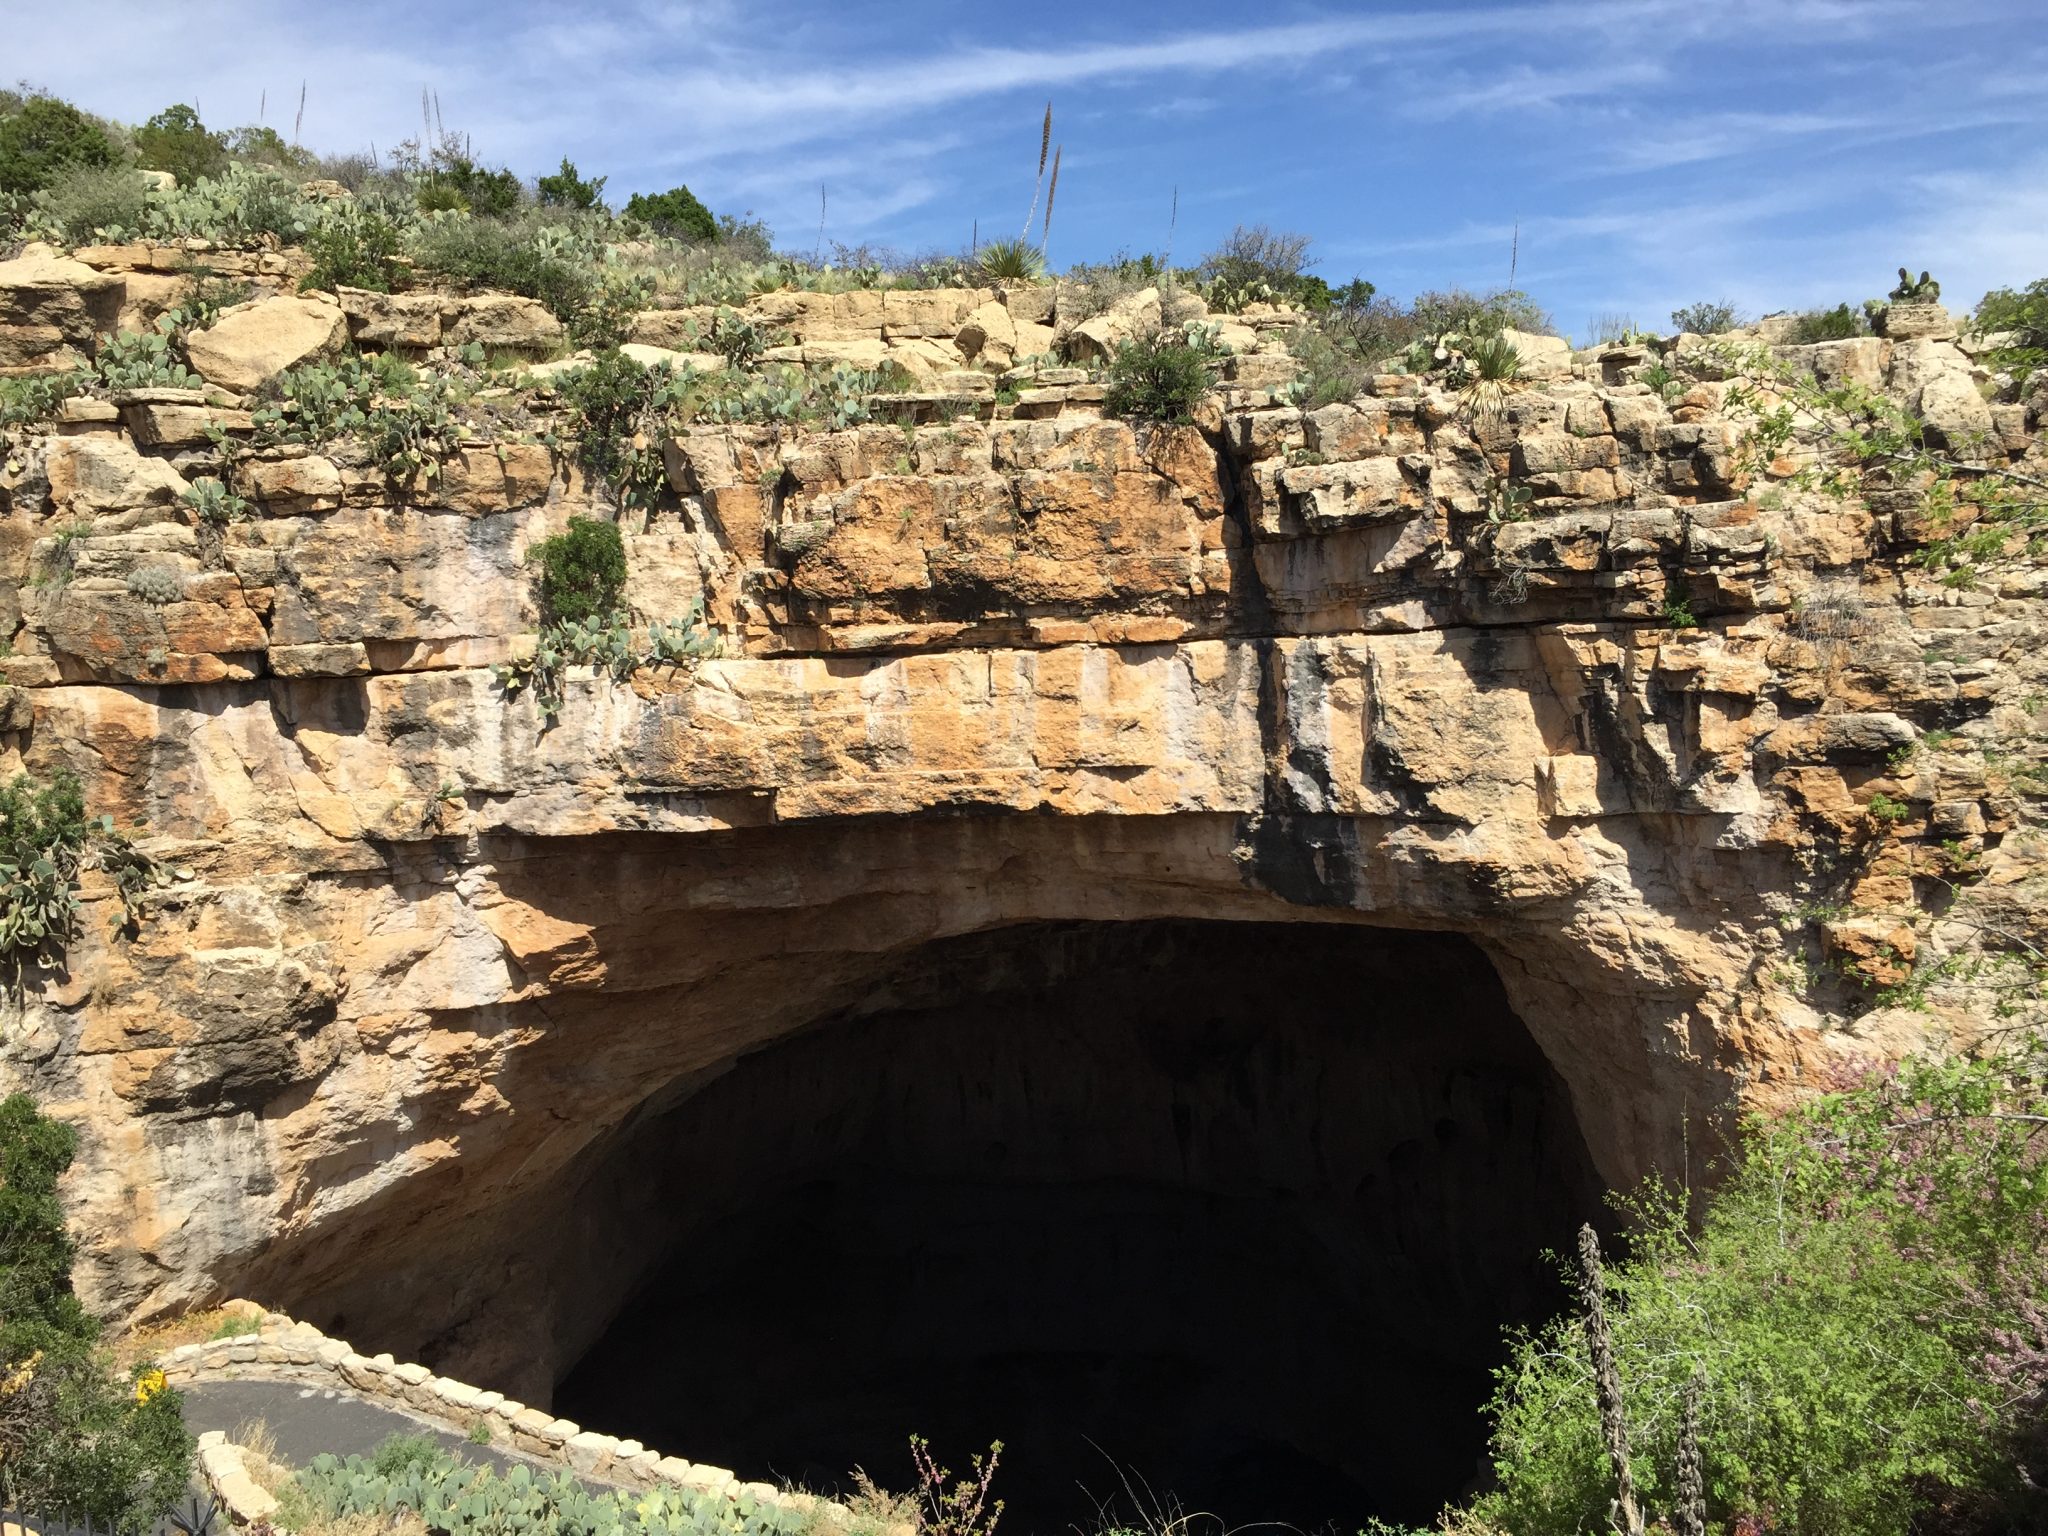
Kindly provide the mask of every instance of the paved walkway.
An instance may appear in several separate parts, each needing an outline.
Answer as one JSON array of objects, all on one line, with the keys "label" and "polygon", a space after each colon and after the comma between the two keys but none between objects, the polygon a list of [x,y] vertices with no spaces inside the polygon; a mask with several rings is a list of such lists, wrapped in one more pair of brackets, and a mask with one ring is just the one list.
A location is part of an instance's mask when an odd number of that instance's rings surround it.
[{"label": "paved walkway", "polygon": [[[286,1382],[245,1379],[197,1381],[181,1386],[185,1421],[194,1434],[220,1429],[232,1439],[237,1428],[260,1419],[268,1426],[281,1458],[293,1467],[303,1467],[323,1451],[340,1456],[369,1453],[393,1434],[423,1435],[469,1462],[489,1464],[503,1471],[521,1463],[546,1472],[560,1469],[519,1452],[471,1444],[463,1436],[409,1413],[366,1401],[347,1392]],[[605,1491],[612,1485],[585,1478],[586,1485]]]}]

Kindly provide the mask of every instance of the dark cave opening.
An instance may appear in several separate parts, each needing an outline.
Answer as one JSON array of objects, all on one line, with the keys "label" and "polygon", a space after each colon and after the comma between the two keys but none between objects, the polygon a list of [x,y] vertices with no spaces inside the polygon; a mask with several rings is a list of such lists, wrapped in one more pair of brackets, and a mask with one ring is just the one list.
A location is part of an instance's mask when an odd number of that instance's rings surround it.
[{"label": "dark cave opening", "polygon": [[579,1195],[589,1241],[641,1276],[628,1301],[559,1385],[554,1408],[577,1422],[751,1477],[844,1492],[854,1466],[891,1488],[910,1484],[907,1436],[921,1433],[956,1470],[994,1438],[1006,1446],[996,1486],[1011,1532],[1096,1529],[1106,1512],[1135,1525],[1130,1489],[1225,1519],[1355,1531],[1368,1516],[1421,1522],[1474,1483],[1485,1439],[1481,1413],[1506,1324],[1536,1319],[1563,1299],[1544,1249],[1563,1251],[1600,1192],[1563,1085],[1513,1013],[1489,960],[1463,936],[1337,925],[1158,922],[1026,925],[925,946],[857,1008],[752,1055],[613,1144]]}]

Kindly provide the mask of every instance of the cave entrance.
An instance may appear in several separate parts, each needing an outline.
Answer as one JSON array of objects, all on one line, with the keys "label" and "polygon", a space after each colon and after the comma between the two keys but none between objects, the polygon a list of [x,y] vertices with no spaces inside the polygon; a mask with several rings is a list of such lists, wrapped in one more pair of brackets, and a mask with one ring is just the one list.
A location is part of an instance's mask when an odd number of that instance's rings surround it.
[{"label": "cave entrance", "polygon": [[1012,1533],[1095,1529],[1105,1502],[1134,1524],[1126,1482],[1235,1524],[1266,1520],[1354,1532],[1369,1515],[1420,1522],[1473,1483],[1485,1439],[1480,1413],[1506,1324],[1536,1318],[1562,1299],[1546,1260],[1597,1207],[1599,1185],[1562,1084],[1512,1011],[1490,962],[1466,937],[1338,925],[1162,921],[1026,925],[925,945],[857,1006],[750,1056],[613,1142],[581,1199],[631,1208],[641,1283],[558,1386],[556,1411],[581,1423],[752,1477],[843,1490],[857,1465],[890,1487],[909,1483],[906,1436],[920,1432],[955,1469],[996,1437],[1007,1445],[997,1483]]}]

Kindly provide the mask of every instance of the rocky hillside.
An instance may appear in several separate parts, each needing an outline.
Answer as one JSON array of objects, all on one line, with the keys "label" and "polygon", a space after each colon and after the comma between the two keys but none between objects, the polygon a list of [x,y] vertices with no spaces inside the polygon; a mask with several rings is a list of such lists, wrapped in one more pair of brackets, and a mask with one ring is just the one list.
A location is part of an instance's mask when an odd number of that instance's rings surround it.
[{"label": "rocky hillside", "polygon": [[[191,315],[192,249],[139,245],[28,252],[0,266],[0,368],[49,390],[13,416],[0,492],[5,768],[71,772],[162,871],[126,926],[112,875],[88,869],[69,955],[7,998],[0,1076],[87,1128],[76,1192],[93,1301],[144,1316],[241,1293],[492,1386],[571,1361],[617,1294],[563,1321],[558,1291],[594,1282],[532,1243],[591,1148],[753,1048],[847,1006],[924,944],[1004,924],[1231,917],[1451,930],[1474,937],[1571,1098],[1599,1173],[1618,1184],[1656,1167],[1696,1179],[1739,1106],[2028,1003],[2038,988],[2048,580],[2020,518],[1971,497],[2048,474],[2039,396],[2004,389],[1938,306],[1895,304],[1880,335],[1791,347],[1773,330],[1592,349],[1510,332],[1519,368],[1489,395],[1453,355],[1431,373],[1381,373],[1335,404],[1305,398],[1299,315],[1264,307],[1213,318],[1185,295],[1141,289],[1105,306],[1069,285],[762,295],[740,307],[634,313],[623,352],[578,358],[538,302],[502,294],[298,292],[298,252],[198,253],[248,297]],[[617,622],[550,624],[534,551],[575,517],[618,527],[626,566]],[[1161,327],[1196,337],[1214,386],[1180,424],[1104,414],[1119,346]],[[1884,463],[1846,448],[1838,415],[1860,388],[1921,428]],[[548,1317],[560,1359],[513,1361],[485,1318]]]}]

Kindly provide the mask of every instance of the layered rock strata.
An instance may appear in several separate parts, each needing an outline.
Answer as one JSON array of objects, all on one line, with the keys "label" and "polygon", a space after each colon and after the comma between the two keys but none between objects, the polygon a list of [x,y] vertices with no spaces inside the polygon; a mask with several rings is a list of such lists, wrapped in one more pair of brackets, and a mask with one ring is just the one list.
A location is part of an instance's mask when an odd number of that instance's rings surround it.
[{"label": "layered rock strata", "polygon": [[[8,1001],[2,1076],[80,1125],[81,1284],[95,1304],[143,1318],[242,1292],[454,1373],[496,1361],[529,1296],[518,1221],[622,1129],[763,1044],[852,1005],[927,943],[1009,924],[1175,918],[1380,924],[1469,934],[1568,1092],[1601,1175],[1702,1177],[1736,1113],[1991,1005],[1952,958],[2038,927],[2038,857],[2028,807],[2043,710],[2043,577],[2027,568],[1964,591],[1916,568],[1916,514],[1798,490],[1793,457],[1750,477],[1718,383],[1667,400],[1630,352],[1556,358],[1495,417],[1410,377],[1312,411],[1274,393],[1293,365],[1249,325],[1250,350],[1192,427],[1103,420],[1083,384],[1013,403],[951,385],[952,421],[821,431],[693,426],[663,445],[670,498],[621,515],[636,615],[674,619],[700,603],[724,654],[617,682],[576,669],[553,728],[491,670],[524,653],[537,622],[527,550],[575,514],[615,515],[607,495],[540,442],[475,442],[430,481],[401,486],[348,450],[249,450],[233,471],[256,516],[220,529],[181,499],[215,429],[246,438],[249,401],[214,388],[71,402],[55,431],[18,442],[0,482],[5,768],[69,769],[176,874],[133,936],[112,933],[112,890],[93,884],[68,967]],[[2011,464],[2040,461],[2030,407],[1986,404],[1953,340],[1924,334],[1787,350],[1798,366],[1882,385]],[[983,292],[876,297],[884,347],[925,326],[941,363],[1010,365],[1061,319]],[[92,326],[45,299],[22,347],[88,349]],[[779,296],[804,355],[861,318]],[[1935,1015],[1873,1004],[1936,963]],[[361,343],[394,316],[344,295],[338,309]],[[79,306],[102,321],[130,300],[79,279]],[[1490,517],[1502,479],[1528,489],[1525,518]],[[649,345],[689,342],[678,321],[645,320]]]}]

